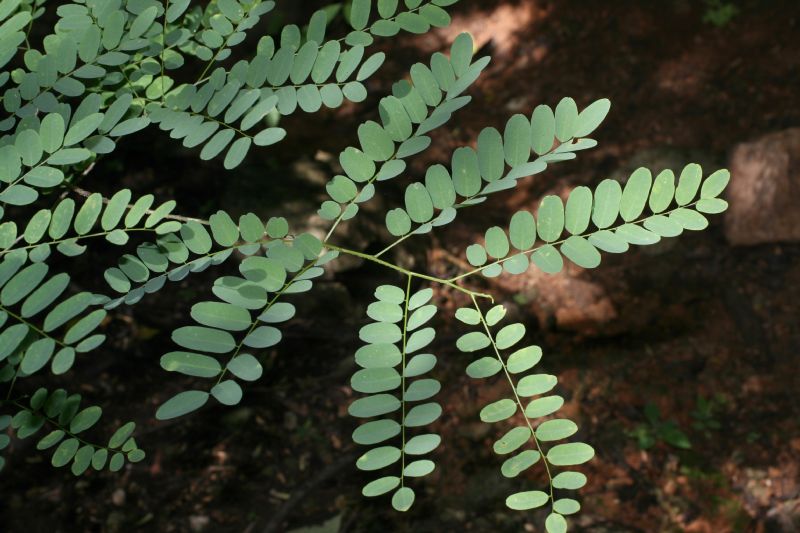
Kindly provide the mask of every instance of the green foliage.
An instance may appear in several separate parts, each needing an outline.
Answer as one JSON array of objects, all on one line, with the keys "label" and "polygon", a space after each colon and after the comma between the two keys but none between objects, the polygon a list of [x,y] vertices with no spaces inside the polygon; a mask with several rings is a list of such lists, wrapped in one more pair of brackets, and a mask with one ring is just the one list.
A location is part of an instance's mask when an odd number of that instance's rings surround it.
[{"label": "green foliage", "polygon": [[[406,486],[407,478],[423,477],[436,469],[433,460],[415,458],[427,454],[437,448],[441,441],[439,434],[415,430],[436,421],[442,413],[441,405],[431,400],[442,387],[437,380],[422,376],[431,371],[436,363],[436,357],[429,353],[420,353],[435,339],[435,330],[431,327],[422,327],[436,314],[436,306],[429,303],[434,292],[429,287],[411,294],[412,276],[408,276],[406,289],[388,284],[378,287],[375,292],[376,301],[368,305],[367,314],[373,321],[360,329],[359,337],[366,344],[355,353],[356,363],[362,368],[353,375],[351,382],[352,390],[370,395],[357,400],[350,405],[349,412],[353,417],[362,418],[389,415],[389,417],[367,422],[359,426],[353,433],[353,441],[361,445],[378,445],[360,456],[355,465],[360,469],[367,471],[381,470],[391,466],[398,475],[383,476],[368,483],[362,490],[364,496],[373,497],[393,492],[392,505],[397,511],[408,511],[414,503],[415,493],[411,487]],[[399,437],[397,446],[386,444]]]},{"label": "green foliage", "polygon": [[[548,163],[572,159],[575,151],[595,146],[595,142],[589,139],[574,139],[575,132],[587,134],[593,130],[608,110],[608,100],[598,101],[579,116],[573,100],[566,97],[559,106],[555,116],[548,106],[539,106],[530,120],[518,113],[507,122],[502,136],[495,128],[484,128],[478,138],[477,151],[469,147],[460,148],[453,153],[450,170],[441,165],[434,165],[428,169],[424,182],[411,183],[405,190],[405,206],[390,210],[386,216],[386,226],[390,233],[399,237],[430,232],[434,227],[450,223],[455,217],[458,209],[482,203],[489,194],[513,188],[519,179],[539,173],[546,169]],[[487,64],[479,61],[464,72],[470,82]],[[542,150],[542,155],[531,160],[534,140]],[[555,149],[556,131],[566,140]],[[471,48],[460,46],[458,40],[453,46],[453,53]],[[472,43],[467,37],[461,36],[461,41]],[[501,251],[503,246],[499,241],[494,241]],[[558,112],[566,106],[572,111]],[[453,90],[452,86],[447,93],[448,98]]]},{"label": "green foliage", "polygon": [[[331,199],[323,202],[318,215],[329,220],[347,220],[358,214],[358,205],[371,199],[375,193],[374,182],[392,179],[402,174],[407,169],[404,159],[422,152],[430,145],[431,139],[427,133],[445,124],[455,111],[468,104],[472,97],[460,95],[473,83],[488,64],[490,58],[484,58],[472,63],[473,40],[466,34],[462,34],[452,46],[450,60],[440,53],[434,54],[429,67],[419,62],[411,68],[412,82],[404,81],[393,84],[392,95],[382,98],[379,103],[380,124],[371,120],[361,125],[358,130],[360,148],[350,147],[341,153],[339,161],[346,175],[337,175],[325,187]],[[428,231],[435,225],[443,225],[453,220],[455,211],[448,203],[450,184],[438,182],[429,184],[435,194],[440,191],[436,204],[425,186],[413,183],[405,191],[405,208],[396,208],[387,212],[386,223],[388,231],[396,237],[410,233],[412,223],[429,222],[433,216],[433,208],[445,209],[436,220],[425,225]]]},{"label": "green foliage", "polygon": [[[51,431],[37,441],[36,450],[43,451],[55,447],[51,457],[51,464],[55,467],[63,467],[71,464],[71,472],[77,476],[83,474],[90,466],[95,470],[102,470],[106,468],[113,472],[119,471],[126,462],[137,463],[145,458],[145,452],[137,446],[135,439],[131,436],[136,426],[133,422],[126,423],[118,428],[109,439],[107,445],[95,445],[84,440],[82,434],[94,426],[102,416],[102,409],[96,405],[81,409],[81,394],[69,394],[63,389],[57,389],[51,392],[44,388],[39,388],[31,396],[27,405],[16,402],[11,402],[16,411],[13,416],[0,414],[0,431],[9,427],[15,436],[20,439],[25,439],[35,435],[45,428]],[[4,449],[10,441],[6,435],[0,435],[0,450]],[[0,456],[0,470],[5,462]]]},{"label": "green foliage", "polygon": [[[523,323],[500,325],[506,310],[501,304],[484,311],[478,301],[492,298],[469,287],[474,278],[523,274],[532,263],[549,274],[560,271],[566,259],[586,269],[600,265],[601,252],[617,253],[708,226],[707,215],[723,212],[728,205],[720,197],[730,177],[724,169],[704,177],[699,165],[689,164],[678,174],[637,169],[624,184],[605,179],[594,188],[579,186],[565,198],[545,196],[535,212],[517,211],[506,226],[486,228],[483,239],[464,250],[471,268],[448,280],[408,269],[381,257],[404,240],[440,229],[462,212],[597,144],[591,137],[611,108],[603,98],[580,110],[571,97],[510,117],[502,129],[483,128],[475,145],[455,149],[447,165],[432,165],[418,182],[409,177],[408,160],[429,148],[432,133],[472,100],[467,93],[491,59],[472,57],[477,45],[467,33],[457,36],[449,51],[416,64],[379,99],[375,116],[353,129],[354,144],[337,156],[343,172],[329,180],[318,215],[331,224],[325,236],[294,231],[285,218],[217,212],[205,220],[175,214],[176,203],[111,185],[109,197],[77,187],[92,184],[92,167],[131,135],[155,126],[225,171],[238,167],[252,150],[274,145],[291,133],[279,126],[281,116],[362,102],[368,95],[366,83],[384,63],[385,53],[368,51],[376,40],[406,32],[419,34],[449,24],[451,0],[356,0],[318,10],[303,27],[291,23],[258,40],[253,57],[233,61],[234,50],[276,9],[274,1],[218,0],[198,5],[186,0],[82,0],[50,6],[42,0],[0,0],[0,89],[4,114],[0,121],[0,323],[0,450],[49,426],[37,449],[55,448],[50,461],[80,475],[90,467],[115,471],[146,456],[133,439],[133,422],[118,427],[105,446],[84,440],[101,418],[100,406],[80,408],[81,395],[29,386],[28,376],[68,373],[79,355],[97,350],[104,341],[107,314],[224,262],[235,262],[239,273],[217,276],[170,335],[175,347],[159,358],[172,392],[158,391],[157,420],[173,419],[201,409],[210,399],[227,407],[242,402],[248,384],[262,377],[264,355],[280,346],[283,325],[297,314],[292,298],[310,291],[328,263],[346,254],[395,271],[402,283],[380,285],[367,309],[351,387],[360,395],[348,408],[358,422],[352,440],[367,448],[355,464],[371,475],[362,492],[368,498],[391,493],[391,505],[400,512],[412,508],[421,479],[435,469],[435,453],[444,438],[429,427],[443,412],[433,399],[442,386],[431,375],[438,359],[428,350],[437,336],[431,324],[438,307],[432,285],[472,302],[455,315],[472,330],[459,335],[456,348],[478,356],[465,368],[471,379],[506,379],[509,392],[485,405],[477,416],[484,422],[508,426],[492,447],[502,457],[501,474],[510,479],[541,466],[548,485],[531,490],[525,482],[505,500],[508,509],[528,510],[548,505],[547,532],[566,532],[566,518],[581,507],[568,493],[585,485],[587,476],[570,468],[591,461],[595,450],[585,442],[565,442],[577,432],[577,424],[555,415],[563,404],[554,375],[538,371],[542,349],[527,342]],[[386,207],[385,226],[394,239],[375,255],[337,245],[337,228],[376,196],[384,181],[406,179],[397,202]],[[118,259],[101,267],[108,295],[76,289],[69,273],[50,270],[100,246],[120,248]],[[680,432],[651,413],[642,435],[668,440]],[[30,28],[50,8],[54,14],[53,32],[34,43]],[[342,38],[329,37],[329,23],[341,12],[350,28]],[[698,404],[695,420],[712,429],[712,407]]]},{"label": "green foliage", "polygon": [[601,262],[601,252],[614,253],[626,252],[630,245],[652,245],[667,237],[676,237],[685,230],[698,231],[708,227],[708,219],[703,215],[723,212],[728,203],[718,197],[729,180],[728,170],[719,170],[702,181],[702,170],[698,164],[689,164],[682,171],[676,185],[675,174],[670,170],[662,171],[654,180],[649,169],[640,168],[633,172],[623,188],[616,180],[603,180],[593,192],[586,186],[575,187],[564,204],[559,196],[545,196],[540,203],[536,217],[528,211],[519,211],[511,219],[508,230],[495,226],[486,231],[483,244],[471,244],[466,251],[467,261],[478,268],[470,273],[479,272],[488,277],[495,277],[503,273],[520,274],[526,271],[531,263],[546,273],[555,274],[563,268],[565,258],[584,268],[596,268]]},{"label": "green foliage", "polygon": [[509,385],[509,395],[482,407],[479,417],[485,423],[497,423],[516,418],[512,425],[492,446],[496,454],[507,457],[501,467],[502,476],[513,479],[541,461],[549,483],[545,490],[525,490],[511,494],[506,499],[506,505],[513,510],[530,510],[550,504],[550,513],[545,521],[548,533],[567,530],[564,515],[574,514],[581,508],[577,501],[568,497],[560,498],[560,490],[576,490],[586,483],[585,475],[568,469],[558,472],[557,467],[577,466],[591,460],[595,453],[592,447],[582,442],[563,442],[548,446],[543,444],[565,440],[578,432],[578,425],[566,418],[551,418],[538,420],[556,414],[565,401],[558,394],[551,394],[557,383],[556,375],[529,372],[542,360],[542,349],[535,345],[519,345],[526,333],[524,324],[514,323],[499,327],[506,314],[505,306],[496,305],[485,314],[473,296],[473,307],[460,308],[456,313],[457,320],[476,329],[463,335],[455,342],[458,349],[466,353],[478,352],[481,357],[470,363],[465,372],[473,379],[487,379],[499,374]]},{"label": "green foliage", "polygon": [[652,448],[657,442],[663,442],[671,446],[682,449],[690,449],[692,446],[688,437],[674,420],[662,420],[660,411],[656,405],[652,403],[648,403],[644,408],[644,412],[646,423],[638,425],[632,430],[628,432],[628,436],[635,439],[638,445],[642,449],[647,449]]},{"label": "green foliage", "polygon": [[105,334],[94,333],[106,316],[106,310],[95,308],[103,298],[87,292],[81,292],[66,298],[61,298],[70,283],[70,276],[64,272],[48,277],[49,267],[45,262],[30,262],[24,250],[18,250],[5,256],[0,265],[0,363],[4,363],[0,371],[0,382],[13,382],[19,377],[27,377],[37,372],[50,362],[52,373],[58,375],[67,372],[73,365],[76,354],[92,351],[104,342]]},{"label": "green foliage", "polygon": [[718,394],[710,398],[698,395],[695,409],[690,413],[693,419],[692,427],[697,431],[703,434],[707,437],[710,437],[712,432],[721,431],[722,425],[718,417],[721,411],[726,407],[728,402],[724,396]]},{"label": "green foliage", "polygon": [[734,2],[722,0],[704,0],[704,8],[703,21],[719,28],[727,25],[740,13],[740,8]]},{"label": "green foliage", "polygon": [[[290,302],[277,302],[283,295],[307,292],[312,288],[312,280],[325,272],[319,265],[324,259],[317,258],[323,244],[310,234],[304,234],[287,243],[279,239],[238,246],[238,250],[249,256],[238,265],[242,276],[224,276],[215,280],[212,291],[218,300],[200,302],[193,305],[190,314],[197,325],[185,326],[173,331],[172,338],[181,350],[167,353],[161,359],[161,366],[166,370],[196,377],[216,378],[208,391],[196,390],[180,392],[162,405],[155,414],[157,418],[163,420],[183,415],[202,407],[211,396],[224,405],[234,405],[240,403],[243,393],[237,380],[250,381],[258,379],[262,373],[262,366],[255,357],[243,350],[263,350],[278,345],[282,336],[281,331],[271,324],[282,323],[294,316],[295,308]],[[240,229],[222,211],[210,224],[216,241],[232,246],[239,237]],[[152,269],[153,262],[146,264],[139,260],[143,270]],[[227,356],[227,361],[223,366],[217,358]],[[166,266],[167,258],[163,257],[157,264]],[[257,253],[266,247],[264,256]]]}]

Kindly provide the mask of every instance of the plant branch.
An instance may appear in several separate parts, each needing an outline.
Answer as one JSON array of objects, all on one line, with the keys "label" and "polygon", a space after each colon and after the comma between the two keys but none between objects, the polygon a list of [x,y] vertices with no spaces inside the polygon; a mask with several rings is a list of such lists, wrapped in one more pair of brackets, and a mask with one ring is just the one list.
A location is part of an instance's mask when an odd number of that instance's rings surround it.
[{"label": "plant branch", "polygon": [[551,507],[554,505],[554,498],[552,476],[545,454],[536,436],[530,420],[526,414],[520,398],[505,362],[500,354],[495,341],[478,303],[473,296],[472,300],[475,308],[479,315],[487,336],[491,343],[494,352],[503,369],[507,380],[514,394],[515,400],[519,409],[522,414],[531,433],[531,437],[533,440],[544,464],[548,479],[549,491],[549,496]]},{"label": "plant branch", "polygon": [[[49,338],[62,347],[66,347],[67,345],[55,337],[47,333],[21,316],[15,313],[6,307],[0,304],[0,310],[21,324],[23,324],[45,338]],[[14,371],[14,374],[8,389],[6,400],[10,399],[13,390],[20,371],[22,362],[27,354],[27,350],[22,356]]]},{"label": "plant branch", "polygon": [[408,275],[407,278],[403,316],[402,345],[401,378],[401,389],[400,393],[401,407],[401,448],[401,461],[400,484],[401,488],[404,487],[405,453],[405,448],[406,444],[405,433],[406,399],[405,401],[406,389],[406,371],[406,352],[409,304],[411,287],[412,276]]},{"label": "plant branch", "polygon": [[[170,214],[165,216],[162,218],[185,222],[191,222],[189,221],[197,222],[204,225],[209,225],[208,221],[203,219],[178,215]],[[82,197],[88,198],[93,193],[77,186],[71,186],[72,190]],[[153,209],[144,210],[144,214],[150,214],[155,213]],[[108,204],[110,201],[107,197],[102,197],[103,204]],[[132,208],[133,204],[128,204],[125,208]]]},{"label": "plant branch", "polygon": [[69,431],[67,427],[60,424],[54,419],[44,414],[39,410],[35,410],[20,403],[17,401],[13,400],[6,402],[24,410],[25,410],[37,415],[41,415],[45,421],[52,425],[59,430],[63,431],[68,437],[76,439],[84,445],[88,445],[98,449],[104,449],[110,453],[117,453],[119,449],[110,448],[106,446],[93,443],[87,441],[78,436],[74,432]]},{"label": "plant branch", "polygon": [[474,297],[486,298],[494,302],[493,297],[491,295],[470,290],[457,284],[453,281],[440,278],[412,271],[386,261],[372,255],[345,248],[335,245],[326,243],[324,246],[332,250],[366,260],[400,272],[408,276],[429,281],[450,287],[458,291]]},{"label": "plant branch", "polygon": [[[660,213],[650,215],[631,222],[625,222],[619,226],[613,226],[596,230],[588,233],[584,233],[576,236],[586,238],[596,234],[602,231],[610,231],[626,224],[639,224],[654,216],[665,216],[679,209],[684,209],[692,207],[700,201],[699,199],[695,201]],[[506,257],[484,265],[449,279],[448,281],[453,282],[469,277],[480,272],[489,267],[497,264],[501,264],[519,254],[513,254]],[[543,244],[518,253],[525,254],[531,254],[546,246],[556,246],[564,243],[569,237]]]},{"label": "plant branch", "polygon": [[166,38],[167,16],[169,9],[170,0],[165,0],[164,15],[164,20],[162,26],[162,39],[160,55],[161,79],[161,98],[162,104],[165,100],[165,89],[164,91],[165,83],[165,66],[164,53],[166,45]]}]

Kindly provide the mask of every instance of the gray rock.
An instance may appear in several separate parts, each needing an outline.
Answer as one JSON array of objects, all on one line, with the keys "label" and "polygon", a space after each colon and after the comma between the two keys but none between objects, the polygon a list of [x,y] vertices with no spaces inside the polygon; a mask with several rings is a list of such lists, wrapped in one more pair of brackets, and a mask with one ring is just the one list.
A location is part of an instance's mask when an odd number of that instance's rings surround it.
[{"label": "gray rock", "polygon": [[747,245],[800,240],[800,210],[797,205],[800,200],[800,128],[793,128],[766,135],[754,141],[740,144],[734,148],[730,160],[731,181],[726,192],[729,208],[725,215],[725,236],[732,245]]},{"label": "gray rock", "polygon": [[794,499],[780,504],[769,510],[767,514],[766,525],[766,531],[770,533],[788,533],[800,531],[800,499]]},{"label": "gray rock", "polygon": [[200,532],[205,530],[209,526],[210,522],[210,517],[203,515],[193,515],[189,517],[189,523],[191,531],[196,532]]}]

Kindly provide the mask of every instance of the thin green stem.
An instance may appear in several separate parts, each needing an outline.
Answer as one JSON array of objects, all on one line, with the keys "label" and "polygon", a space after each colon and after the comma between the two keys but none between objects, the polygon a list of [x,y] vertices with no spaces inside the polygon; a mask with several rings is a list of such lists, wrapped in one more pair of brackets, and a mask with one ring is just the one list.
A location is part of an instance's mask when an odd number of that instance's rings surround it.
[{"label": "thin green stem", "polygon": [[[62,347],[66,347],[67,345],[61,341],[47,333],[32,323],[21,316],[15,313],[0,303],[0,310],[18,322],[25,325],[29,328],[45,338],[49,338]],[[27,352],[25,352],[18,363],[8,389],[6,400],[10,398],[20,371],[22,362],[27,354]]]},{"label": "thin green stem", "polygon": [[486,298],[493,301],[493,297],[491,295],[470,290],[457,284],[452,281],[412,271],[386,261],[369,254],[364,253],[327,243],[323,245],[332,250],[366,260],[400,272],[408,276],[429,281],[450,287],[458,291],[474,297]]},{"label": "thin green stem", "polygon": [[518,407],[523,416],[530,431],[532,438],[544,464],[547,475],[549,488],[549,496],[551,507],[554,505],[554,497],[551,471],[544,452],[536,436],[530,420],[525,413],[525,410],[505,362],[501,356],[489,327],[485,320],[484,315],[476,299],[472,297],[473,304],[480,317],[481,322],[490,341],[494,352],[504,371],[506,378],[513,393]]},{"label": "thin green stem", "polygon": [[32,323],[21,316],[15,313],[6,307],[0,304],[0,310],[6,313],[17,321],[28,326],[28,327],[36,332],[42,336],[52,339],[55,343],[63,347],[67,346],[66,344],[54,337],[50,335]]},{"label": "thin green stem", "polygon": [[413,235],[413,232],[409,232],[409,233],[399,238],[390,244],[375,255],[375,257],[379,257],[390,250],[394,247],[401,243],[405,240]]},{"label": "thin green stem", "polygon": [[229,129],[234,131],[240,135],[248,138],[253,139],[253,136],[234,126],[230,124],[226,123],[208,115],[203,113],[199,113],[189,110],[187,111],[183,111],[193,116],[200,116],[206,120],[214,122],[225,128]]},{"label": "thin green stem", "polygon": [[[60,424],[54,419],[44,414],[43,415],[44,420],[58,429],[64,432],[64,434],[81,442],[82,444],[91,446],[98,449],[104,449],[110,453],[116,453],[120,450],[89,442],[85,440],[68,430],[68,428]],[[41,410],[35,410],[16,401],[10,401],[6,400],[6,402],[19,408],[35,414],[41,414]]]},{"label": "thin green stem", "polygon": [[406,389],[405,383],[406,383],[405,373],[406,365],[406,353],[407,333],[409,305],[412,276],[408,275],[405,294],[402,339],[401,383],[401,449],[401,463],[400,486],[404,487],[405,453],[405,446],[406,442],[405,435],[405,415],[406,403],[405,399]]},{"label": "thin green stem", "polygon": [[24,39],[25,44],[24,49],[27,50],[31,49],[29,39],[31,30],[32,30],[33,23],[35,19],[33,15],[37,6],[33,5],[32,4],[30,12],[31,14],[31,19],[29,22],[25,31],[25,41]]},{"label": "thin green stem", "polygon": [[[16,250],[25,250],[34,248],[43,245],[55,245],[69,241],[76,241],[109,235],[113,230],[98,232],[66,238],[64,238],[30,244],[25,246],[15,247],[0,251],[0,257]],[[123,230],[126,232],[155,232],[155,227],[150,228],[131,228]]]},{"label": "thin green stem", "polygon": [[[143,99],[138,93],[135,86],[133,84],[125,71],[124,65],[120,70],[121,75],[122,74],[126,81],[127,86],[130,88],[137,100]],[[145,108],[142,113],[146,116],[148,114]]]},{"label": "thin green stem", "polygon": [[[239,32],[240,23],[236,25],[236,29],[228,35],[223,43],[216,51],[213,56],[206,65],[195,84],[199,83],[205,76],[210,68],[216,61],[220,53],[227,48],[229,42],[231,38]],[[245,20],[249,14],[249,12],[244,14],[243,20]]]},{"label": "thin green stem", "polygon": [[164,20],[162,26],[162,48],[160,52],[161,82],[161,98],[162,104],[165,100],[165,78],[164,76],[165,72],[164,53],[166,46],[166,35],[167,17],[167,13],[169,9],[170,0],[165,0],[164,16]]}]

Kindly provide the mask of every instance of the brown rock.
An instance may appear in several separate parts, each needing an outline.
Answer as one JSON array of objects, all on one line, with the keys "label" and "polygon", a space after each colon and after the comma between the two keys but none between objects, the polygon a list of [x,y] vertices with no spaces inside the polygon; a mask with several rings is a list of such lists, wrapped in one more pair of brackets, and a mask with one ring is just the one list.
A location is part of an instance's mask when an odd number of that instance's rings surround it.
[{"label": "brown rock", "polygon": [[126,499],[126,494],[124,490],[118,487],[112,494],[112,503],[117,506],[124,506]]},{"label": "brown rock", "polygon": [[525,275],[499,279],[498,283],[504,288],[518,295],[517,303],[529,308],[537,317],[540,324],[564,330],[575,331],[590,335],[597,334],[603,331],[605,326],[618,317],[618,312],[602,284],[595,282],[584,275],[584,270],[573,265],[567,265],[565,269],[555,275],[546,274],[532,266]]},{"label": "brown rock", "polygon": [[782,241],[800,241],[800,210],[797,205],[800,200],[800,128],[793,128],[766,135],[754,141],[740,144],[734,148],[730,161],[731,181],[726,194],[730,206],[725,215],[725,235],[730,243],[736,245],[749,245]]}]

